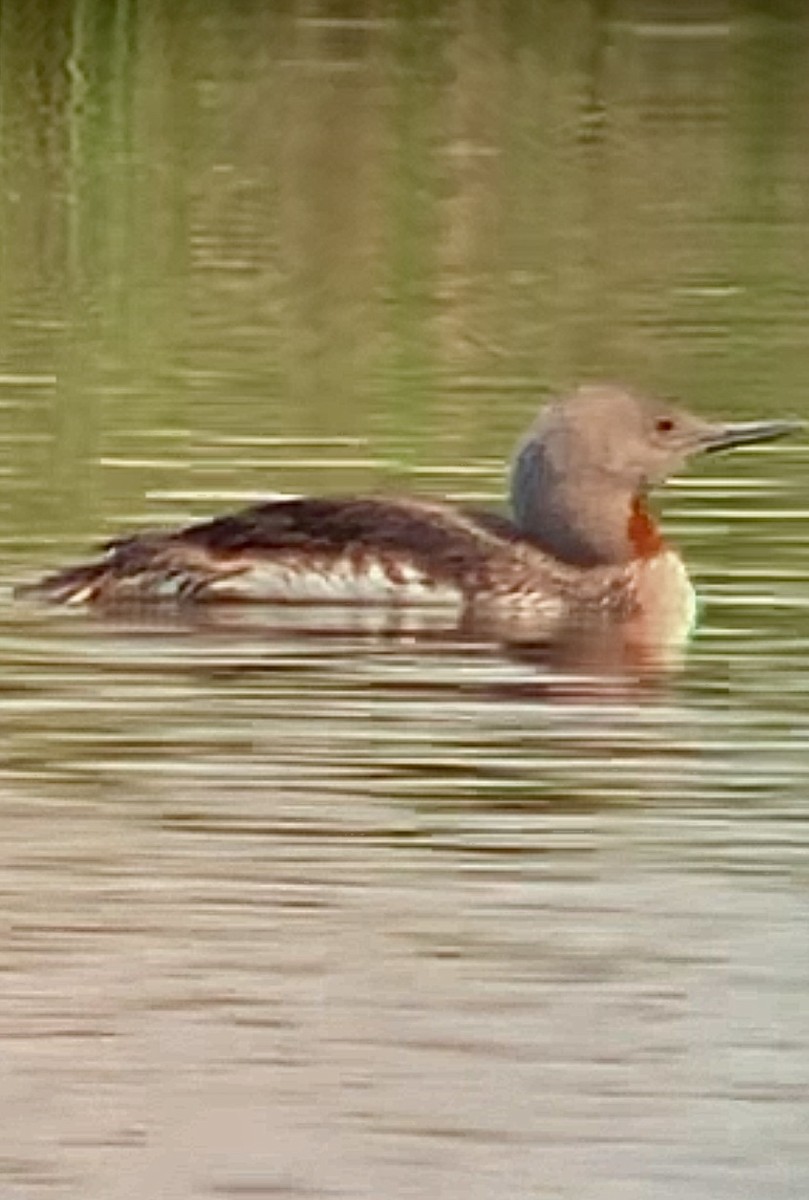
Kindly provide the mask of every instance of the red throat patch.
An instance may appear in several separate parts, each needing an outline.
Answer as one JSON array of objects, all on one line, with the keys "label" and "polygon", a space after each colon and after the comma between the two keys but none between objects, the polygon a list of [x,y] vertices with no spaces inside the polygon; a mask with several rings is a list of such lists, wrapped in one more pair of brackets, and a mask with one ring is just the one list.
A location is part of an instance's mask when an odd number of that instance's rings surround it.
[{"label": "red throat patch", "polygon": [[635,497],[632,502],[627,529],[627,535],[635,557],[640,558],[647,558],[652,557],[661,551],[665,544],[662,536],[641,498]]}]

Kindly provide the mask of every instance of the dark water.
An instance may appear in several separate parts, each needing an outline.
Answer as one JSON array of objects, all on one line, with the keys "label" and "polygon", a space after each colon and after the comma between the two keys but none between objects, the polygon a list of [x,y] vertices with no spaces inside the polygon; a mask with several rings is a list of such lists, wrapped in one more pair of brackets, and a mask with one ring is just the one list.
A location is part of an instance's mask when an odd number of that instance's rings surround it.
[{"label": "dark water", "polygon": [[[809,1192],[809,824],[807,445],[797,440],[714,462],[670,488],[661,505],[666,528],[682,545],[703,599],[700,627],[680,669],[660,678],[576,675],[447,631],[279,612],[128,622],[31,609],[0,595],[0,1196],[140,1200],[142,1196],[490,1200],[802,1200]],[[681,397],[704,414],[809,416],[809,151],[806,121],[809,24],[801,4],[523,3],[50,4],[12,1],[0,11],[0,567],[8,585],[122,530],[182,521],[262,494],[390,489],[497,502],[508,448],[543,397],[576,379],[606,374]]]}]

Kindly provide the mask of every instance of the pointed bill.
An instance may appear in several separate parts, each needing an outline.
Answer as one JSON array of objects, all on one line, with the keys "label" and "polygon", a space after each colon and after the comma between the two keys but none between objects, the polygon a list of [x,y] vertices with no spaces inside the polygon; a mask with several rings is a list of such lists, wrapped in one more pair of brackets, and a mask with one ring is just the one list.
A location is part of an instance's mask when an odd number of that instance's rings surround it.
[{"label": "pointed bill", "polygon": [[805,422],[793,420],[773,420],[771,421],[755,421],[710,425],[699,434],[697,449],[708,453],[720,451],[740,446],[762,443],[778,439],[805,429]]}]

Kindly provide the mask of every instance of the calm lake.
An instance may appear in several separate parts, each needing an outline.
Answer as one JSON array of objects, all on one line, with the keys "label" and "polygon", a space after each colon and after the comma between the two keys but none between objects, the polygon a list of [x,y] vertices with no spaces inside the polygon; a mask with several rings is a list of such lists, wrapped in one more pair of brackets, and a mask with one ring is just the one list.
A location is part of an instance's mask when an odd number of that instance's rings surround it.
[{"label": "calm lake", "polygon": [[704,0],[464,0],[386,4],[369,0],[72,0],[7,0],[0,11],[0,581],[0,1195],[3,1200],[246,1200],[805,1200],[809,1187],[809,438],[706,461],[658,497],[665,531],[682,547],[701,596],[700,625],[680,664],[663,675],[583,672],[385,613],[254,611],[123,619],[15,602],[11,587],[124,532],[183,523],[266,495],[403,491],[500,506],[510,447],[545,398],[581,379],[615,378],[682,400],[699,413],[739,419],[809,416],[809,11],[802,3]]}]

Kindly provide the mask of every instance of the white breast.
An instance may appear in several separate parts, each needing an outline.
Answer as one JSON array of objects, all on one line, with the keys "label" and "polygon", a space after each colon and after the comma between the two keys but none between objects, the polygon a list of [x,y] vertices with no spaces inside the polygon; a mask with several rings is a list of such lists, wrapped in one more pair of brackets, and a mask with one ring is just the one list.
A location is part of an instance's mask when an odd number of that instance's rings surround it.
[{"label": "white breast", "polygon": [[645,621],[659,629],[661,636],[667,640],[680,641],[688,637],[695,623],[697,609],[696,594],[682,559],[673,550],[666,550],[647,559],[640,560],[632,565],[635,573],[634,592]]}]

